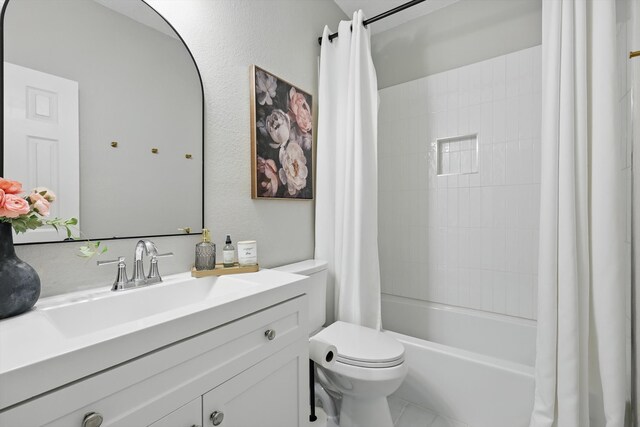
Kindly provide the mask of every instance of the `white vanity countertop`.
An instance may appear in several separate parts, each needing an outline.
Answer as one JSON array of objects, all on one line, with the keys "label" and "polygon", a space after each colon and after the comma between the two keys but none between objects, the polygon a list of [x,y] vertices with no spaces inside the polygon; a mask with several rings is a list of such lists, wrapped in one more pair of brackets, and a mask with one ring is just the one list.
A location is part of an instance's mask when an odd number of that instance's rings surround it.
[{"label": "white vanity countertop", "polygon": [[30,312],[8,319],[0,320],[0,411],[20,402],[188,337],[198,334],[267,307],[307,293],[307,277],[273,270],[265,269],[255,273],[196,279],[185,273],[166,277],[163,283],[126,291],[112,292],[108,287],[41,299]]}]

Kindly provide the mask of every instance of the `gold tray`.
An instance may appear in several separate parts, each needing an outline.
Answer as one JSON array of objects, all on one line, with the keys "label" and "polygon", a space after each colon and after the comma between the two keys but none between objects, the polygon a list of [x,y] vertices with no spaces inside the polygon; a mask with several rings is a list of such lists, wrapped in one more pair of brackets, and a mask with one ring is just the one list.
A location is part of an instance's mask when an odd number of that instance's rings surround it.
[{"label": "gold tray", "polygon": [[195,267],[192,268],[191,273],[192,277],[200,278],[210,276],[219,276],[231,274],[250,273],[259,271],[259,265],[240,266],[237,262],[233,267],[226,267],[222,264],[216,264],[216,268],[212,270],[196,270]]}]

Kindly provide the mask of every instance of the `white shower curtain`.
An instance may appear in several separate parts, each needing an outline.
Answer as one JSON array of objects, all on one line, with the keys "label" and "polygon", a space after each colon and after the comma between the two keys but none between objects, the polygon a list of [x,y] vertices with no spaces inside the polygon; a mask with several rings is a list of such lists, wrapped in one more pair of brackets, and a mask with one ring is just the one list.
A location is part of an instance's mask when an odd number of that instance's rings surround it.
[{"label": "white shower curtain", "polygon": [[380,329],[380,280],[377,235],[377,78],[371,57],[369,32],[363,25],[363,12],[358,10],[353,17],[353,21],[342,21],[339,25],[339,37],[331,42],[327,39],[330,31],[325,27],[321,49],[319,81],[316,206],[315,258],[328,260],[330,282],[335,286],[335,319]]},{"label": "white shower curtain", "polygon": [[[625,407],[625,314],[622,266],[623,254],[623,224],[618,142],[616,136],[616,40],[615,1],[589,0],[543,0],[543,108],[541,152],[542,159],[538,323],[535,401],[530,426],[585,427],[623,427]],[[606,420],[590,422],[590,413],[603,413]]]}]

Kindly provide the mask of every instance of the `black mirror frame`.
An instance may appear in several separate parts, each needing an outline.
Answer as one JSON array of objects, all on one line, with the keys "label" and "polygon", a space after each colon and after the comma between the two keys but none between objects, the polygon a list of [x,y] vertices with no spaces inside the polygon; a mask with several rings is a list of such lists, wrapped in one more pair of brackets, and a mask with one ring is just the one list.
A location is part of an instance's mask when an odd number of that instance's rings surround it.
[{"label": "black mirror frame", "polygon": [[[202,205],[201,210],[202,226],[201,228],[205,229],[205,169],[204,165],[205,149],[205,110],[204,87],[200,70],[193,54],[180,34],[166,18],[144,0],[139,0],[153,12],[159,16],[172,29],[184,46],[192,60],[198,76],[201,90],[201,101],[202,127],[201,131],[202,139],[202,159],[201,164],[202,174]],[[164,237],[181,236],[190,236],[195,234],[183,233],[174,233],[172,234],[167,234],[136,236],[128,236],[97,238],[91,237],[91,240],[100,241]],[[0,105],[0,178],[4,173],[4,101]],[[4,63],[4,26],[5,14],[7,7],[11,0],[5,0],[0,15],[0,56]],[[67,243],[74,242],[74,240],[62,240],[64,241],[20,243],[14,245],[29,245],[52,244]],[[0,67],[0,86],[3,99],[4,97],[4,68],[2,64]]]}]

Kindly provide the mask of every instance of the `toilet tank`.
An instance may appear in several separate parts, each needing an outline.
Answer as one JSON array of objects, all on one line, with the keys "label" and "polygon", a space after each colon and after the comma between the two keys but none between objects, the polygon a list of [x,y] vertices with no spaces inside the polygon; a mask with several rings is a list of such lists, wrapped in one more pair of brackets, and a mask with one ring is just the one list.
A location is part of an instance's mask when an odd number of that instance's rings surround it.
[{"label": "toilet tank", "polygon": [[324,325],[326,318],[326,298],[327,276],[327,261],[311,259],[275,268],[277,270],[307,276],[310,278],[308,298],[309,304],[309,336],[318,331]]}]

